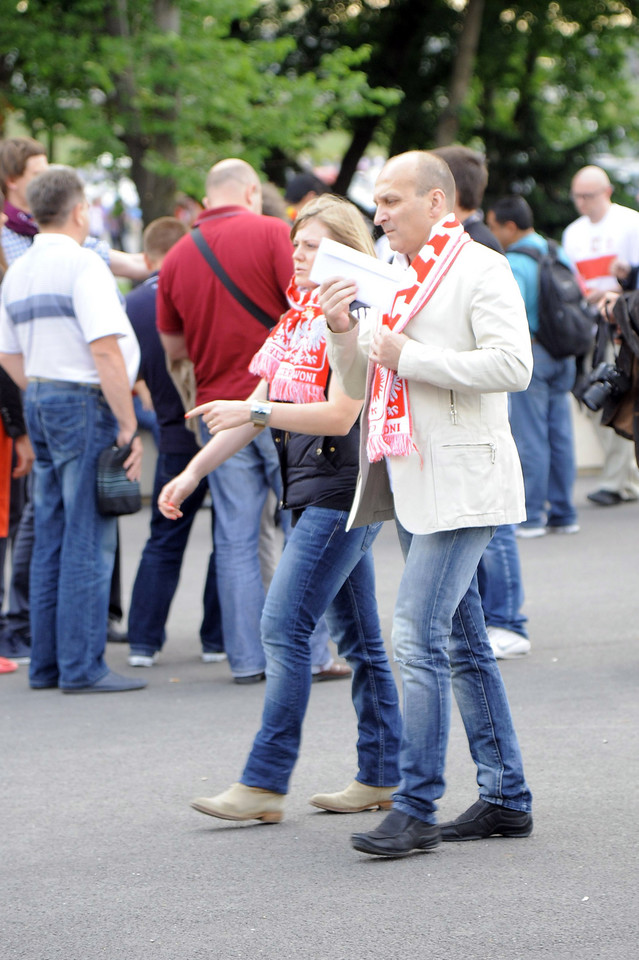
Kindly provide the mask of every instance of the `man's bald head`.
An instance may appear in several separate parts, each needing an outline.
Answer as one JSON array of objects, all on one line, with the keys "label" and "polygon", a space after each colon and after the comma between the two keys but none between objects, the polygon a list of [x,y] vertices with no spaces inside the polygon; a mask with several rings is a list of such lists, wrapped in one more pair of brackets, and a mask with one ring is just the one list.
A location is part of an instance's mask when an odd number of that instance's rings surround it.
[{"label": "man's bald head", "polygon": [[571,188],[571,196],[577,210],[582,216],[586,216],[594,223],[600,221],[606,214],[611,204],[612,187],[606,171],[595,165],[589,165],[580,169],[573,178]]},{"label": "man's bald head", "polygon": [[423,196],[433,189],[441,189],[445,195],[449,211],[453,208],[456,196],[455,182],[450,169],[445,161],[434,153],[426,151],[409,151],[389,159],[384,169],[394,174],[399,174],[409,179],[414,183],[415,191],[418,196]]},{"label": "man's bald head", "polygon": [[261,212],[261,185],[258,175],[251,165],[241,159],[229,158],[219,162],[212,167],[207,176],[205,185],[206,193],[204,200],[204,206],[208,209],[229,205],[239,205],[258,213]]},{"label": "man's bald head", "polygon": [[390,158],[383,168],[375,185],[374,197],[377,208],[374,222],[383,228],[392,249],[412,260],[429,238],[432,228],[441,218],[453,211],[455,202],[455,182],[449,167],[440,157],[425,151],[411,151]]}]

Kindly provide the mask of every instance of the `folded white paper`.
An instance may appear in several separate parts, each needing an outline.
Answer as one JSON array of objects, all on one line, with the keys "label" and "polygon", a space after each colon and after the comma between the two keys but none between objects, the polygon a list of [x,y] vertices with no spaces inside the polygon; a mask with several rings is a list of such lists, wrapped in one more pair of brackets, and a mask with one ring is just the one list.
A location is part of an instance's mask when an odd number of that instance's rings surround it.
[{"label": "folded white paper", "polygon": [[383,311],[389,310],[396,294],[401,285],[404,271],[399,268],[328,238],[322,238],[310,274],[310,279],[319,284],[332,277],[339,277],[354,281],[358,287],[357,299],[367,305],[376,307]]}]

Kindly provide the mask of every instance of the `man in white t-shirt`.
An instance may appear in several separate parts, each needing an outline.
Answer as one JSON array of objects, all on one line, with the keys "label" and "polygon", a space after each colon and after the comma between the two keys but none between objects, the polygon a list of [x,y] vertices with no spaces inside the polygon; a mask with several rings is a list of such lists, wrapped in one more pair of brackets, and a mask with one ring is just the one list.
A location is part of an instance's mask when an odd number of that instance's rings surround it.
[{"label": "man in white t-shirt", "polygon": [[[605,171],[599,167],[591,165],[580,169],[573,178],[571,193],[574,204],[580,216],[565,229],[562,240],[564,250],[576,267],[583,281],[589,301],[596,305],[607,291],[619,291],[620,287],[615,272],[615,263],[620,261],[633,265],[639,263],[639,212],[612,202],[612,186]],[[608,506],[639,498],[639,470],[635,461],[634,444],[609,428],[598,425],[597,433],[604,451],[604,463],[600,479],[600,489],[588,494],[588,499],[601,506]],[[612,360],[612,348],[607,359]]]},{"label": "man in white t-shirt", "polygon": [[40,229],[29,250],[10,267],[4,280],[0,305],[0,363],[25,391],[25,411],[29,433],[36,455],[34,478],[35,540],[31,569],[31,612],[32,642],[29,685],[34,688],[59,687],[64,693],[115,692],[144,687],[145,683],[112,673],[104,661],[108,602],[116,539],[116,518],[98,515],[96,500],[96,470],[99,451],[112,444],[132,447],[125,465],[130,479],[140,478],[142,449],[130,390],[139,365],[139,347],[119,297],[114,278],[98,254],[82,247],[88,232],[88,207],[81,178],[69,167],[50,167],[32,180],[27,189],[28,202]]}]

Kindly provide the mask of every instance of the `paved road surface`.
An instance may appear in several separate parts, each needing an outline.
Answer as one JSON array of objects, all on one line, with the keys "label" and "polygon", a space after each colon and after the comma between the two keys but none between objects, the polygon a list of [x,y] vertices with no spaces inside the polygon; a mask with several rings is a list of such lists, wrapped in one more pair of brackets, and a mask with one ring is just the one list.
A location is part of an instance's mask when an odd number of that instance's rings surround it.
[{"label": "paved road surface", "polygon": [[[550,536],[521,544],[533,651],[527,658],[502,664],[535,799],[535,832],[530,839],[448,844],[434,852],[392,862],[369,858],[350,849],[349,834],[377,823],[379,813],[337,816],[314,810],[306,801],[313,792],[340,789],[355,775],[355,725],[347,684],[340,682],[313,687],[301,757],[281,825],[228,825],[190,810],[192,796],[217,793],[237,778],[259,721],[263,688],[232,685],[227,665],[203,665],[198,658],[198,614],[208,546],[206,516],[199,518],[169,626],[169,638],[160,664],[148,671],[149,687],[141,692],[99,697],[66,697],[55,691],[29,691],[26,668],[0,679],[2,815],[0,957],[4,960],[232,960],[409,960],[628,960],[636,956],[639,933],[637,831],[638,814],[639,624],[638,556],[639,504],[605,509],[589,506],[584,495],[597,481],[582,477],[577,485],[582,531],[575,537]],[[474,775],[459,717],[455,712],[449,752],[447,792],[441,804],[442,818],[455,816],[475,799]],[[387,523],[375,547],[380,605],[387,639],[401,562],[393,527]],[[148,510],[122,521],[124,583],[127,596],[149,520]],[[126,646],[109,645],[109,665],[126,673]]]}]

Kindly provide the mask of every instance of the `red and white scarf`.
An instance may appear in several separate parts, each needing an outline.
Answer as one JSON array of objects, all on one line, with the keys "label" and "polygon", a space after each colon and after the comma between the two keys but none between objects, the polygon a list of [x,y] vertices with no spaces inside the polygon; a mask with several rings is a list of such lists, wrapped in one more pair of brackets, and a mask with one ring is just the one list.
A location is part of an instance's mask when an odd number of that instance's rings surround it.
[{"label": "red and white scarf", "polygon": [[324,401],[329,369],[326,347],[326,322],[318,303],[318,290],[300,291],[292,280],[287,291],[287,298],[291,306],[271,332],[263,345],[253,358],[249,367],[251,372],[267,380],[270,384],[269,395],[271,400],[301,403]]},{"label": "red and white scarf", "polygon": [[[454,216],[450,215],[433,227],[430,238],[408,268],[407,275],[414,281],[411,286],[399,290],[394,299],[390,312],[381,316],[380,328],[386,327],[396,333],[401,333],[410,320],[426,305],[463,247],[471,238]],[[368,415],[369,435],[367,445],[367,456],[371,463],[389,455],[406,456],[417,450],[412,438],[412,423],[409,398],[408,383],[395,372],[376,363]]]}]

